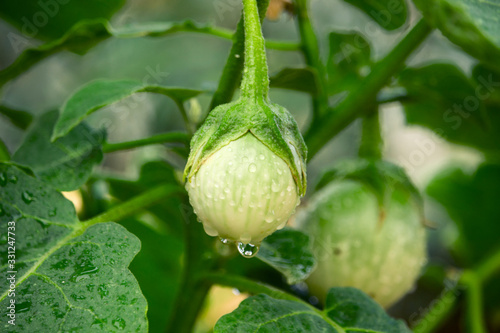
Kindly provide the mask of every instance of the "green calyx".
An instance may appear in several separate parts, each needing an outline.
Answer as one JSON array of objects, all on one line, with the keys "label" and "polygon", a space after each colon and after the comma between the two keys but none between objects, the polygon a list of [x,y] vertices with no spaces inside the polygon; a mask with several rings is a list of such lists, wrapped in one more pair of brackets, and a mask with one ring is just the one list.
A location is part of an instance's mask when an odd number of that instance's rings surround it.
[{"label": "green calyx", "polygon": [[203,125],[194,136],[191,142],[191,152],[185,169],[184,176],[188,181],[198,170],[203,163],[213,154],[231,142],[236,140],[249,132],[285,162],[289,167],[298,189],[299,195],[304,195],[306,190],[306,170],[305,161],[307,149],[294,119],[286,109],[276,104],[267,103],[262,101],[258,103],[243,98],[235,102],[219,106],[212,111]]},{"label": "green calyx", "polygon": [[368,186],[376,196],[379,205],[381,219],[385,215],[383,210],[386,202],[390,197],[392,192],[396,190],[403,191],[410,195],[414,204],[417,208],[420,214],[422,224],[425,224],[423,208],[423,200],[418,190],[413,184],[401,167],[386,161],[359,158],[357,159],[341,161],[333,168],[323,173],[315,187],[316,191],[324,187],[332,181],[343,180],[353,180]]},{"label": "green calyx", "polygon": [[294,118],[284,107],[271,103],[268,98],[269,82],[264,44],[256,0],[243,0],[244,10],[245,36],[245,64],[241,86],[241,96],[237,101],[219,106],[212,110],[203,124],[195,134],[191,142],[191,152],[184,173],[184,179],[189,181],[207,159],[224,146],[250,132],[261,142],[288,165],[295,181],[300,195],[304,195],[306,190],[306,162],[307,149]]}]

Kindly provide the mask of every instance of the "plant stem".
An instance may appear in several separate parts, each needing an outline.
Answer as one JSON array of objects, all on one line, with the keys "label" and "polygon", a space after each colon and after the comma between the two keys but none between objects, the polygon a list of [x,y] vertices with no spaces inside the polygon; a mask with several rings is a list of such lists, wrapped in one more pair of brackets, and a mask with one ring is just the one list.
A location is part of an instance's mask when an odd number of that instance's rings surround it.
[{"label": "plant stem", "polygon": [[192,135],[193,133],[193,129],[192,127],[184,105],[183,101],[177,100],[179,99],[174,99],[175,102],[180,112],[184,122],[186,130]]},{"label": "plant stem", "polygon": [[467,323],[468,331],[474,333],[487,333],[486,326],[483,319],[482,290],[481,282],[475,273],[471,271],[466,271],[462,276],[461,281],[466,287],[466,301],[465,303],[466,307]]},{"label": "plant stem", "polygon": [[[470,289],[472,286],[472,291],[468,290],[465,292],[472,292],[472,295],[468,295],[468,312],[474,319],[474,323],[470,323],[479,327],[484,327],[481,317],[482,313],[481,294],[481,286],[500,271],[500,249],[497,249],[494,253],[483,260],[473,269],[464,272],[459,280],[458,285],[462,285]],[[456,306],[456,300],[462,291],[456,286],[449,290],[440,298],[426,315],[413,329],[414,333],[430,333],[435,331],[448,316]],[[448,297],[453,294],[452,298]],[[471,310],[470,306],[474,306]]]},{"label": "plant stem", "polygon": [[301,50],[308,65],[316,69],[318,76],[318,90],[316,95],[312,97],[313,103],[313,114],[315,118],[323,114],[328,109],[328,97],[326,93],[326,72],[325,67],[321,61],[318,43],[316,36],[309,17],[307,0],[295,0],[295,6],[297,14],[298,24],[301,41]]},{"label": "plant stem", "polygon": [[476,274],[482,283],[486,282],[496,274],[500,271],[500,249],[497,249],[493,254],[489,256],[478,265],[474,270]]},{"label": "plant stem", "polygon": [[[185,246],[183,277],[179,291],[177,295],[174,308],[167,328],[167,332],[183,333],[191,333],[199,313],[203,306],[204,301],[212,285],[211,281],[201,278],[213,270],[219,258],[211,245],[213,245],[213,238],[207,236],[204,231],[201,223],[197,223],[194,218],[194,214],[191,210],[187,216],[184,230]],[[185,207],[189,207],[187,202]]]},{"label": "plant stem", "polygon": [[373,106],[376,96],[379,91],[395,73],[397,73],[403,65],[405,60],[423,41],[431,33],[432,29],[422,18],[413,28],[398,44],[390,53],[375,65],[370,73],[360,84],[357,90],[351,92],[335,109],[321,117],[314,119],[309,129],[305,135],[305,140],[308,147],[308,158],[311,159],[327,142],[351,123],[359,116],[363,115],[370,111],[373,111]]},{"label": "plant stem", "polygon": [[[301,45],[299,42],[276,40],[266,40],[265,42],[266,48],[283,51],[297,51],[301,50]],[[204,33],[210,35],[220,37],[226,39],[234,39],[235,33],[229,29],[219,28],[213,28],[201,30],[194,30],[189,28],[179,30],[179,31],[194,32]],[[243,30],[240,32],[243,33]],[[261,7],[259,4],[259,8]]]},{"label": "plant stem", "polygon": [[127,201],[123,202],[103,213],[82,223],[85,228],[98,223],[113,221],[117,221],[136,213],[172,195],[176,194],[183,193],[183,189],[176,185],[166,184],[153,188]]},{"label": "plant stem", "polygon": [[245,37],[244,51],[245,49],[244,70],[241,86],[241,97],[255,100],[263,98],[268,100],[269,81],[264,39],[262,33],[261,25],[258,8],[256,0],[243,0],[244,25]]},{"label": "plant stem", "polygon": [[453,312],[456,307],[456,299],[460,293],[456,287],[445,292],[439,300],[435,302],[425,316],[425,317],[419,320],[417,325],[411,329],[415,333],[429,333],[433,332],[438,329],[444,320]]},{"label": "plant stem", "polygon": [[[228,57],[217,89],[213,96],[210,106],[210,110],[222,104],[228,103],[232,100],[235,90],[239,85],[244,62],[244,29],[243,24],[244,20],[242,15],[237,27],[236,31],[233,36],[233,44],[230,53]],[[265,15],[269,1],[270,0],[259,0],[258,3],[260,20],[262,21]]]},{"label": "plant stem", "polygon": [[365,116],[362,121],[362,131],[361,142],[359,150],[359,156],[364,158],[371,159],[379,160],[382,156],[383,144],[383,140],[381,134],[380,124],[379,119],[379,112],[375,111]]},{"label": "plant stem", "polygon": [[117,151],[124,150],[156,144],[167,143],[175,143],[179,142],[185,144],[189,143],[189,135],[185,133],[181,132],[171,132],[167,133],[164,133],[152,136],[147,138],[136,140],[118,143],[107,143],[103,145],[103,153],[109,153]]}]

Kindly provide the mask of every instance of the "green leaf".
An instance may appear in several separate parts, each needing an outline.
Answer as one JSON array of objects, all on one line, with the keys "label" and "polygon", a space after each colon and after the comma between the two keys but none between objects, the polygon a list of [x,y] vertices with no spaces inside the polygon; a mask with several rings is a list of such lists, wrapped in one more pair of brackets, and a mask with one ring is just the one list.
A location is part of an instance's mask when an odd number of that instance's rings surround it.
[{"label": "green leaf", "polygon": [[[104,223],[93,225],[83,224],[78,221],[73,205],[59,193],[12,165],[0,163],[0,226],[2,238],[0,245],[0,274],[5,277],[12,270],[16,271],[16,326],[9,326],[8,332],[49,332],[56,331],[109,332],[123,329],[136,332],[147,332],[146,309],[147,305],[136,280],[127,267],[140,248],[139,240],[119,225],[114,223]],[[0,283],[0,313],[4,327],[10,301],[8,282],[3,278]],[[10,239],[5,238],[7,231],[14,232],[16,263],[13,267],[6,261]],[[15,229],[7,229],[15,225]]]},{"label": "green leaf", "polygon": [[370,58],[371,54],[371,47],[367,40],[358,32],[341,33],[333,32],[329,36],[329,54],[327,62],[328,84],[328,90],[329,94],[335,94],[344,91],[351,90],[358,86],[360,81],[370,72],[370,67],[372,63]]},{"label": "green leaf", "polygon": [[214,329],[214,333],[221,332],[321,332],[344,333],[364,332],[369,333],[398,333],[411,332],[402,321],[398,321],[389,317],[382,308],[364,293],[354,288],[331,288],[328,294],[326,306],[324,311],[320,311],[307,303],[295,301],[274,299],[264,294],[257,295],[244,300],[236,310],[222,317],[217,323]]},{"label": "green leaf", "polygon": [[43,181],[62,191],[69,191],[77,189],[86,182],[96,164],[100,163],[103,157],[101,146],[104,139],[104,133],[92,129],[87,125],[83,123],[77,126],[65,136],[53,142],[50,141],[52,130],[58,117],[58,111],[51,111],[41,116],[27,134],[22,144],[13,156],[13,161],[31,168],[36,175]]},{"label": "green leaf", "polygon": [[135,93],[144,92],[151,92],[165,95],[180,103],[187,99],[194,97],[203,91],[190,89],[170,87],[146,85],[140,81],[128,80],[96,80],[85,85],[70,96],[63,106],[61,110],[59,118],[55,126],[52,136],[52,141],[67,134],[73,128],[89,115],[99,109],[123,99]]},{"label": "green leaf", "polygon": [[402,0],[344,0],[348,3],[356,7],[364,12],[379,24],[383,29],[392,30],[399,28],[406,22],[407,16],[407,11],[406,2]]},{"label": "green leaf", "polygon": [[4,140],[0,139],[0,162],[5,161],[9,161],[10,159],[10,153],[7,147],[3,141]]},{"label": "green leaf", "polygon": [[494,96],[489,93],[497,88],[500,82],[483,82],[487,86],[470,81],[461,71],[452,65],[442,64],[435,64],[419,68],[408,68],[402,72],[399,81],[407,90],[407,98],[403,101],[407,122],[424,126],[430,129],[438,135],[451,142],[470,146],[485,151],[498,151],[500,147],[500,114],[493,107],[485,108],[488,101],[487,95]]},{"label": "green leaf", "polygon": [[292,284],[300,282],[307,278],[314,268],[316,263],[314,256],[311,250],[309,236],[299,231],[286,228],[275,232],[263,240],[257,256],[259,259],[268,264],[283,274],[287,279],[288,284]]},{"label": "green leaf", "polygon": [[26,0],[21,2],[13,1],[2,1],[0,4],[0,16],[7,21],[19,29],[22,34],[22,38],[53,39],[59,38],[75,24],[80,21],[89,19],[106,18],[110,18],[126,2],[123,0],[108,0],[104,2],[100,0],[74,1],[64,0],[48,0],[44,1],[32,0]]},{"label": "green leaf", "polygon": [[497,247],[500,242],[500,223],[497,222],[500,215],[500,207],[497,202],[500,195],[500,165],[494,164],[481,164],[474,173],[470,174],[458,166],[451,166],[435,176],[426,189],[427,193],[445,207],[458,229],[458,238],[453,247],[455,253],[463,265],[470,267],[474,265]]},{"label": "green leaf", "polygon": [[400,333],[411,332],[402,320],[396,320],[387,315],[383,308],[372,299],[360,290],[349,287],[344,288],[332,288],[328,292],[324,311],[330,319],[342,327],[346,332],[371,332]]},{"label": "green leaf", "polygon": [[33,117],[30,113],[23,111],[13,109],[4,105],[0,105],[0,114],[1,114],[8,118],[12,123],[14,125],[19,128],[24,130],[28,128],[32,121]]},{"label": "green leaf", "polygon": [[472,0],[440,0],[432,1],[416,0],[415,4],[421,10],[424,17],[429,23],[436,28],[440,29],[445,36],[473,56],[483,61],[499,68],[498,60],[500,56],[500,3],[496,1]]},{"label": "green leaf", "polygon": [[307,305],[299,302],[284,300],[278,300],[264,294],[260,294],[246,299],[242,302],[236,310],[229,314],[223,316],[216,324],[214,328],[214,333],[237,332],[329,332],[333,333],[340,332],[327,323],[323,318]]},{"label": "green leaf", "polygon": [[270,77],[270,87],[288,89],[308,93],[316,96],[318,90],[317,75],[314,69],[310,68],[284,68],[279,72]]},{"label": "green leaf", "polygon": [[[133,38],[149,36],[162,36],[181,31],[188,31],[201,33],[212,34],[222,37],[231,37],[223,31],[216,31],[211,26],[194,24],[192,21],[174,22],[159,22],[143,23],[117,28],[112,28],[107,20],[99,19],[93,20],[84,20],[77,23],[60,38],[37,47],[27,49],[21,53],[14,63],[0,72],[0,86],[12,79],[23,73],[42,60],[60,51],[67,50],[82,55],[98,43],[110,37],[125,38]],[[11,41],[12,46],[17,49],[24,45],[22,40],[15,39]]]}]

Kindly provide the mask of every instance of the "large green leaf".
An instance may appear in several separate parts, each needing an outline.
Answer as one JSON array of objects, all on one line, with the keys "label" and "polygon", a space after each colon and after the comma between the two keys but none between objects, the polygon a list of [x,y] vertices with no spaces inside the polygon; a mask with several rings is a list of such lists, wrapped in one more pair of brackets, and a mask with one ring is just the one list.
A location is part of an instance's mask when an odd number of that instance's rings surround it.
[{"label": "large green leaf", "polygon": [[458,166],[450,167],[442,171],[431,181],[426,190],[428,194],[444,206],[457,226],[459,231],[457,240],[454,245],[455,253],[463,265],[470,266],[476,264],[490,252],[497,248],[500,243],[500,223],[498,217],[500,213],[500,207],[497,202],[500,197],[500,165],[494,164],[482,164],[473,174],[469,174]]},{"label": "large green leaf", "polygon": [[408,68],[402,72],[399,81],[407,89],[407,97],[403,101],[407,122],[411,124],[417,124],[427,127],[450,142],[467,145],[488,152],[494,152],[500,150],[500,114],[497,110],[495,105],[486,107],[490,103],[493,96],[490,92],[498,89],[499,82],[490,83],[488,75],[480,84],[468,79],[459,69],[451,65],[443,64],[434,64],[419,68]]},{"label": "large green leaf", "polygon": [[392,30],[399,28],[406,22],[407,14],[406,0],[344,0],[354,6],[355,6],[364,12],[377,22],[383,29]]},{"label": "large green leaf", "polygon": [[415,0],[415,3],[422,12],[426,20],[435,27],[440,29],[442,33],[454,43],[458,45],[471,55],[500,69],[498,61],[500,57],[500,2],[496,1],[474,0],[437,0],[431,1]]},{"label": "large green leaf", "polygon": [[[125,38],[133,38],[149,36],[162,36],[181,31],[194,32],[212,34],[223,37],[230,37],[231,34],[221,30],[215,32],[213,28],[209,26],[196,24],[191,21],[175,22],[163,22],[141,23],[136,24],[119,28],[112,28],[107,20],[97,19],[95,20],[87,20],[78,22],[60,38],[37,47],[27,49],[21,53],[14,63],[0,72],[0,86],[12,79],[23,73],[42,60],[60,51],[67,50],[79,54],[84,54],[91,48],[98,43],[110,37]],[[23,45],[23,40],[15,39],[10,41],[14,48],[18,48]]]},{"label": "large green leaf", "polygon": [[54,128],[52,139],[53,140],[65,135],[85,118],[95,111],[115,102],[119,101],[135,93],[144,92],[151,92],[165,95],[180,103],[201,93],[203,91],[184,88],[180,88],[149,85],[139,81],[129,80],[96,80],[85,85],[78,90],[66,101],[61,110],[59,118]]},{"label": "large green leaf", "polygon": [[325,310],[320,311],[306,303],[288,300],[278,300],[264,294],[257,295],[244,300],[236,310],[222,317],[215,326],[214,332],[316,332],[349,333],[359,332],[372,333],[398,333],[411,332],[402,321],[395,320],[388,316],[383,309],[363,292],[353,288],[331,288],[327,296]]},{"label": "large green leaf", "polygon": [[332,32],[329,36],[329,53],[327,61],[328,85],[328,90],[329,94],[335,94],[344,91],[351,90],[358,86],[361,80],[370,72],[371,60],[371,46],[361,34],[357,32],[342,33]]},{"label": "large green leaf", "polygon": [[22,38],[53,39],[59,38],[75,24],[81,20],[101,18],[110,18],[125,2],[125,0],[46,0],[42,1],[36,0],[26,0],[22,1],[4,1],[0,2],[0,16],[18,28],[22,34]]},{"label": "large green leaf", "polygon": [[257,255],[258,258],[273,267],[280,272],[286,277],[288,284],[293,284],[301,281],[307,278],[315,267],[316,262],[311,249],[309,236],[297,230],[286,228],[275,232],[271,235],[265,238],[261,245],[260,249]]},{"label": "large green leaf", "polygon": [[[66,331],[91,332],[111,332],[121,330],[147,333],[148,326],[146,316],[147,304],[136,280],[127,267],[140,248],[140,241],[120,225],[111,222],[92,225],[79,223],[73,205],[57,192],[13,165],[0,164],[0,226],[2,238],[0,244],[0,270],[2,277],[15,273],[16,326],[6,325],[8,306],[12,298],[9,294],[9,284],[5,278],[0,281],[0,324],[4,332],[45,332]],[[15,247],[15,264],[6,260],[10,245]],[[8,231],[13,232],[10,239],[6,237]]]},{"label": "large green leaf", "polygon": [[317,78],[317,74],[314,69],[308,68],[284,68],[279,72],[271,76],[270,81],[270,86],[276,88],[280,88],[293,90],[303,92],[309,93],[313,95],[317,94],[318,87]]},{"label": "large green leaf", "polygon": [[58,111],[51,111],[41,116],[27,134],[22,144],[12,157],[13,161],[31,168],[40,179],[61,191],[69,191],[77,189],[86,182],[96,164],[100,163],[103,157],[101,146],[104,139],[104,133],[92,129],[84,123],[79,124],[65,136],[52,143],[50,139],[53,129],[58,117]]},{"label": "large green leaf", "polygon": [[[151,332],[163,332],[172,313],[175,299],[179,291],[181,281],[182,263],[182,258],[185,254],[183,238],[184,214],[188,212],[182,200],[177,197],[172,197],[167,200],[147,208],[151,214],[133,219],[127,219],[119,223],[124,226],[141,240],[141,251],[131,263],[130,268],[138,280],[149,305],[148,314],[148,319]],[[112,196],[122,201],[127,200],[147,189],[162,183],[169,183],[175,186],[177,182],[174,169],[163,161],[153,161],[145,164],[141,167],[140,176],[137,181],[132,181],[108,178],[109,191]]]}]

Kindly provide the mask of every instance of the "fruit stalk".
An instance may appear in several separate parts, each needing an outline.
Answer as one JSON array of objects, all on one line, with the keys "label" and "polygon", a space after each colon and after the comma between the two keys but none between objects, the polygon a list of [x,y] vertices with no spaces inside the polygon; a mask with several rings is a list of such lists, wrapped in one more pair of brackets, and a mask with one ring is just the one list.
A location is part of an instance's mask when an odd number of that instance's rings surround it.
[{"label": "fruit stalk", "polygon": [[243,0],[244,21],[245,39],[245,62],[243,76],[241,86],[241,97],[255,100],[263,98],[266,102],[268,100],[269,82],[264,39],[262,33],[258,9],[256,0]]}]

